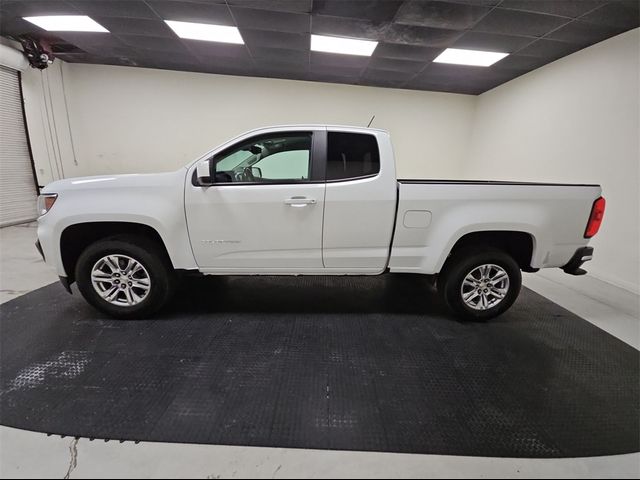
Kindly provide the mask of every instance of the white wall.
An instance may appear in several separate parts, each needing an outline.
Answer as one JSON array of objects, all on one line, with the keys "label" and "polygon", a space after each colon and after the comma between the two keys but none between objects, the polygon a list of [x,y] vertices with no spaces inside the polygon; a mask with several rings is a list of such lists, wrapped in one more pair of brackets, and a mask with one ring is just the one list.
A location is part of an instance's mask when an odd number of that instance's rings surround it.
[{"label": "white wall", "polygon": [[[394,138],[400,176],[446,178],[460,175],[466,144],[459,139],[469,137],[474,101],[473,96],[270,79],[214,75],[123,67],[71,64],[56,61],[45,75],[45,80],[59,72],[63,72],[74,151],[64,151],[61,156],[66,176],[89,174],[147,172],[177,169],[210,149],[234,136],[256,127],[292,123],[327,123],[365,125],[376,114],[374,126],[391,130]],[[31,70],[25,73],[25,96],[35,104],[42,95],[40,72]],[[47,171],[50,156],[42,145],[34,155],[38,172]],[[35,143],[42,133],[37,126],[39,116],[27,111]],[[53,93],[54,102],[62,98],[62,91]],[[67,121],[61,113],[58,123]],[[78,165],[73,164],[74,152]],[[50,177],[42,173],[45,182]]]},{"label": "white wall", "polygon": [[483,94],[478,98],[469,149],[463,164],[463,175],[468,178],[593,183],[602,184],[607,202],[607,209],[601,232],[593,241],[595,256],[588,269],[595,276],[633,291],[640,291],[640,236],[639,231],[640,211],[639,86],[640,30],[636,29],[561,59]]},{"label": "white wall", "polygon": [[85,172],[80,167],[75,157],[69,120],[67,111],[64,85],[69,73],[63,73],[66,65],[62,62],[57,62],[43,71],[30,68],[22,72],[22,83],[24,102],[33,157],[39,184],[44,185],[54,180],[76,176]]}]

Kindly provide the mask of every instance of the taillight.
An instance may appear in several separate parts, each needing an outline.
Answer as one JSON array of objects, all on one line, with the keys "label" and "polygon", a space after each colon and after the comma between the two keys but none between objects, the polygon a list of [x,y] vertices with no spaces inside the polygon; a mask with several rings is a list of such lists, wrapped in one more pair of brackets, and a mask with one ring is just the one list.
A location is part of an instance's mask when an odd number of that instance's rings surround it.
[{"label": "taillight", "polygon": [[600,227],[602,222],[605,210],[605,205],[606,203],[604,197],[599,197],[593,204],[590,216],[587,225],[584,236],[586,238],[591,238],[598,233]]}]

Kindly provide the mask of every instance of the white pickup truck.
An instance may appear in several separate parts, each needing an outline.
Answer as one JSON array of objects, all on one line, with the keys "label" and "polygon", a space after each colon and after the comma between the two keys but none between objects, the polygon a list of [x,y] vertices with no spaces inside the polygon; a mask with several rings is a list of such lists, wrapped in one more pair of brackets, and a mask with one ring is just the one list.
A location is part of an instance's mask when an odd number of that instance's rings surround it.
[{"label": "white pickup truck", "polygon": [[179,275],[185,271],[211,275],[375,275],[389,272],[432,275],[445,303],[460,316],[485,320],[506,311],[518,297],[522,273],[556,266],[573,275],[586,273],[579,267],[592,256],[593,248],[586,246],[602,222],[605,202],[599,185],[578,185],[505,182],[429,180],[397,180],[390,135],[379,129],[335,126],[297,125],[255,129],[220,145],[186,167],[172,173],[104,176],[61,180],[48,184],[39,197],[38,248],[47,262],[54,267],[67,291],[74,281],[88,303],[117,318],[134,318],[155,313],[170,298]]}]

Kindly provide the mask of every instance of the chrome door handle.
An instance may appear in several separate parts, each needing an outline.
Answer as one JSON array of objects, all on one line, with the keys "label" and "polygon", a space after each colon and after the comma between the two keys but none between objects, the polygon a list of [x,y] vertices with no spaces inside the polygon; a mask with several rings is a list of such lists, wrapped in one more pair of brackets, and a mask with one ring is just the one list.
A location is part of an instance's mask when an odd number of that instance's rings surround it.
[{"label": "chrome door handle", "polygon": [[289,206],[298,208],[308,206],[306,205],[315,204],[316,200],[311,198],[303,197],[292,197],[284,201],[285,205],[289,205]]}]

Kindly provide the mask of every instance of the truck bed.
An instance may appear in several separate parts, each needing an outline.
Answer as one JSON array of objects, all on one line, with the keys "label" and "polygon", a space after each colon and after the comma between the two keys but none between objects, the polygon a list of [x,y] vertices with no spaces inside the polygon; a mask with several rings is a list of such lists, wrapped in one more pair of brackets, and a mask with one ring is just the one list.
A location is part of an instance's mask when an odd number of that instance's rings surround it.
[{"label": "truck bed", "polygon": [[602,194],[600,185],[493,181],[400,179],[398,183],[398,213],[389,266],[391,271],[397,272],[434,274],[439,272],[456,242],[470,232],[497,231],[521,232],[530,236],[533,247],[530,268],[562,267],[568,263],[578,248],[586,246],[588,242],[584,234],[593,203]]},{"label": "truck bed", "polygon": [[398,183],[405,184],[450,184],[473,185],[515,185],[538,186],[551,186],[574,187],[601,187],[597,184],[584,184],[562,183],[529,182],[513,181],[476,180],[470,180],[428,179],[398,179]]}]

